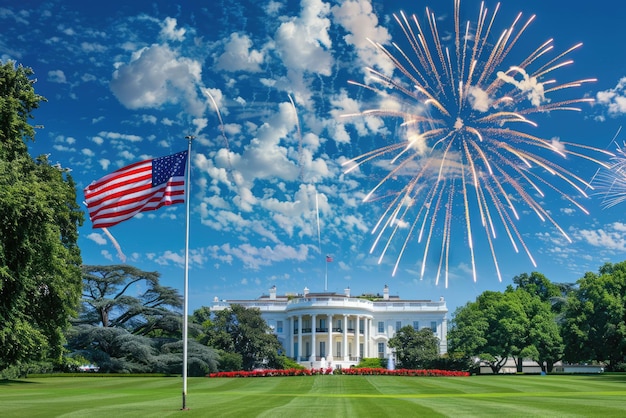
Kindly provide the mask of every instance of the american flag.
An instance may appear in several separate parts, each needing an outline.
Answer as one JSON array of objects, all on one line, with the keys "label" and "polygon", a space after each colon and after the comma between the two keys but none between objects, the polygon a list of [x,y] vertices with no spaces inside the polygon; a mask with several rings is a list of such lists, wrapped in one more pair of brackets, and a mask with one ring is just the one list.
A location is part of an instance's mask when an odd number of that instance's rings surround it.
[{"label": "american flag", "polygon": [[92,183],[84,189],[85,198],[90,218],[94,228],[108,228],[134,216],[139,212],[155,210],[165,205],[170,205],[185,202],[185,173],[187,158],[187,150],[172,155],[138,162],[127,166],[113,172]]},{"label": "american flag", "polygon": [[328,262],[332,262],[333,260],[332,256],[328,255],[326,257],[326,261]]}]

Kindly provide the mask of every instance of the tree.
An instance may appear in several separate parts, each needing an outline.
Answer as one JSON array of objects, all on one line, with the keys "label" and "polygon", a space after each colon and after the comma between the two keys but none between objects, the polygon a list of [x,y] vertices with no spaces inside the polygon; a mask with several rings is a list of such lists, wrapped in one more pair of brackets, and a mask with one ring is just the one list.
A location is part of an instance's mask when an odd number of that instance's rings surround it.
[{"label": "tree", "polygon": [[206,316],[208,309],[204,308],[196,311],[192,317],[192,321],[202,321],[203,335],[198,336],[198,340],[216,349],[226,352],[239,354],[241,358],[241,365],[243,370],[252,370],[256,368],[272,368],[279,369],[284,367],[281,352],[282,346],[262,317],[259,308],[246,308],[240,305],[232,304],[230,308],[214,312],[208,320]]},{"label": "tree", "polygon": [[47,358],[60,359],[65,341],[63,332],[69,326],[69,318],[75,314],[80,297],[81,281],[80,267],[81,261],[80,251],[77,245],[78,227],[83,223],[83,214],[76,202],[76,188],[69,171],[50,164],[45,155],[34,159],[28,154],[26,140],[34,140],[34,128],[28,123],[33,117],[32,112],[46,99],[34,93],[34,82],[28,78],[33,74],[31,69],[9,63],[0,64],[0,369],[15,364]]},{"label": "tree", "polygon": [[[545,372],[551,372],[554,364],[563,357],[563,344],[559,329],[557,322],[557,313],[552,310],[553,306],[551,302],[553,296],[540,293],[539,295],[530,293],[534,289],[526,287],[527,288],[518,288],[515,290],[507,289],[508,292],[513,292],[520,301],[526,317],[528,321],[528,326],[525,333],[522,345],[523,346],[519,354],[519,359],[528,358],[536,361]],[[521,363],[518,362],[518,370],[521,371]]]},{"label": "tree", "polygon": [[[82,267],[83,279],[83,308],[76,323],[105,327],[116,327],[123,328],[136,335],[155,336],[171,336],[180,334],[181,322],[181,316],[179,310],[182,306],[182,298],[176,289],[159,285],[159,272],[146,272],[128,265],[94,266],[87,265]],[[136,292],[136,286],[145,289],[140,293],[132,296],[131,292]]]},{"label": "tree", "polygon": [[553,283],[542,274],[537,272],[532,272],[530,275],[523,273],[513,278],[513,283],[517,285],[516,289],[520,289],[530,294],[538,296],[542,302],[550,302],[553,300],[562,296],[561,287],[558,285]]},{"label": "tree", "polygon": [[458,308],[452,321],[448,335],[449,348],[451,352],[463,353],[467,358],[476,358],[489,365],[494,373],[498,373],[509,357],[519,357],[525,345],[524,333],[528,326],[528,320],[520,302],[511,292],[505,293],[485,291],[473,302],[468,303],[464,307]]},{"label": "tree", "polygon": [[568,300],[561,330],[566,346],[564,359],[571,362],[607,362],[607,370],[615,370],[626,360],[626,261],[616,264],[606,263],[599,270],[599,274],[589,272],[577,282],[578,288]]},{"label": "tree", "polygon": [[[82,309],[68,338],[70,347],[76,355],[84,356],[99,365],[102,371],[111,372],[162,372],[173,373],[182,371],[182,345],[181,336],[182,316],[180,312],[183,300],[177,290],[159,284],[159,272],[146,272],[128,265],[113,265],[111,266],[83,266],[83,300]],[[212,350],[193,341],[189,346],[188,355],[189,375],[201,375],[217,370],[218,355]],[[137,294],[137,288],[143,289]]]},{"label": "tree", "polygon": [[417,331],[411,326],[407,326],[400,328],[396,333],[388,342],[388,346],[394,349],[398,368],[413,369],[430,368],[433,363],[439,356],[439,343],[438,339],[431,330],[427,328]]}]

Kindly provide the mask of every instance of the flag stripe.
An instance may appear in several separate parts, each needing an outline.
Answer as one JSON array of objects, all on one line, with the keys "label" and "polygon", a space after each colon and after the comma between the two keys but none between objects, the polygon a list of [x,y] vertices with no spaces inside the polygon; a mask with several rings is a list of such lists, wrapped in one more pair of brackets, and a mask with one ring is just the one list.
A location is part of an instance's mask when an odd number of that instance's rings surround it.
[{"label": "flag stripe", "polygon": [[183,201],[184,203],[184,188],[180,190],[165,186],[156,191],[152,191],[149,195],[143,195],[133,199],[115,200],[101,207],[97,210],[90,212],[90,216],[92,220],[104,218],[113,214],[120,215],[134,211],[139,205],[145,208],[142,210],[148,210],[147,207],[155,202],[160,202],[163,200],[166,205],[168,201],[173,201],[172,196],[182,196]]},{"label": "flag stripe", "polygon": [[133,217],[140,212],[156,210],[163,206],[181,203],[185,203],[185,172],[187,157],[187,151],[168,156],[134,163],[106,175],[88,186],[84,190],[87,207],[94,228],[106,228]]}]

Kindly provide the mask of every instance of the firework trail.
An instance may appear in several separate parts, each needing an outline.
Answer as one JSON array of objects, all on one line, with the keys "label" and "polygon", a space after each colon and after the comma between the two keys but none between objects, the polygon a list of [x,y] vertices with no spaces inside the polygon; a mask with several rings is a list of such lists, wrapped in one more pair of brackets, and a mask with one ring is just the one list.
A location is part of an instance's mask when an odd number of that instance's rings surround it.
[{"label": "firework trail", "polygon": [[[604,209],[611,208],[626,201],[626,148],[626,144],[623,144],[620,148],[619,144],[616,149],[615,155],[610,161],[610,167],[606,170],[599,170],[591,181],[596,185],[598,192],[603,198],[601,203]],[[612,141],[616,141],[615,140],[621,130],[621,126]]]},{"label": "firework trail", "polygon": [[522,130],[537,127],[531,116],[558,111],[580,111],[579,104],[594,102],[591,98],[553,99],[551,94],[570,90],[596,80],[584,79],[561,83],[550,77],[557,70],[572,63],[567,56],[583,44],[578,44],[552,58],[546,58],[554,50],[552,40],[548,40],[515,65],[504,65],[505,61],[533,20],[533,15],[523,24],[521,12],[499,36],[494,36],[494,25],[500,4],[491,13],[482,4],[475,22],[462,25],[460,19],[460,0],[454,0],[454,35],[449,47],[441,36],[435,15],[427,7],[425,23],[401,13],[394,16],[409,45],[408,53],[395,43],[389,48],[377,43],[372,44],[393,63],[398,77],[389,76],[368,67],[368,83],[349,82],[377,95],[385,105],[346,116],[399,118],[402,122],[399,141],[365,153],[344,163],[346,173],[374,160],[388,163],[388,172],[363,200],[368,201],[383,187],[399,189],[372,230],[375,238],[371,253],[381,244],[380,264],[396,236],[404,236],[396,257],[394,276],[411,240],[415,238],[424,248],[421,264],[421,279],[435,239],[442,239],[436,280],[443,274],[447,288],[451,241],[456,234],[455,219],[460,217],[471,261],[474,282],[476,278],[474,238],[476,231],[484,231],[498,279],[502,280],[495,249],[496,232],[501,227],[516,252],[523,250],[536,268],[536,263],[516,225],[521,209],[533,211],[542,222],[547,221],[571,242],[570,238],[539,201],[547,189],[587,214],[571,193],[586,197],[585,188],[593,189],[590,184],[553,160],[576,157],[607,167],[600,157],[613,154],[593,147],[545,139]]}]

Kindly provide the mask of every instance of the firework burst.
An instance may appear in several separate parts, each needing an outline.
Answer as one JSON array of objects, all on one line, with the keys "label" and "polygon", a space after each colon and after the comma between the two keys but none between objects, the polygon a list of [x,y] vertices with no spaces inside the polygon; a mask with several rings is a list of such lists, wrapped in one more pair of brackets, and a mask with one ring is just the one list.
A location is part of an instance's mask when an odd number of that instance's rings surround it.
[{"label": "firework burst", "polygon": [[590,98],[553,100],[554,93],[572,89],[596,80],[588,79],[560,83],[551,77],[555,71],[573,62],[566,57],[583,44],[578,44],[553,57],[553,41],[548,40],[515,65],[505,65],[505,61],[533,20],[533,16],[523,23],[521,14],[497,37],[493,31],[499,5],[490,13],[482,4],[475,22],[462,25],[460,19],[460,0],[454,0],[454,35],[448,46],[441,36],[434,13],[426,9],[426,22],[420,22],[416,16],[394,15],[396,22],[406,38],[408,51],[393,43],[390,48],[374,42],[376,49],[393,63],[398,76],[392,77],[368,67],[368,83],[349,82],[378,95],[384,104],[346,117],[369,116],[400,119],[401,133],[398,142],[368,152],[346,162],[345,169],[347,173],[367,162],[388,162],[388,172],[363,200],[372,200],[383,187],[398,189],[371,232],[376,236],[371,252],[382,246],[379,263],[392,247],[391,243],[403,235],[396,257],[394,275],[411,239],[416,239],[425,248],[421,257],[421,278],[423,278],[429,253],[440,249],[436,283],[444,276],[447,288],[451,241],[461,223],[466,238],[475,282],[476,276],[474,237],[476,231],[484,231],[498,278],[502,280],[494,243],[498,232],[503,231],[516,252],[523,250],[535,267],[535,261],[516,225],[521,210],[532,210],[541,221],[547,221],[571,242],[567,234],[540,202],[547,190],[587,214],[587,210],[572,196],[587,196],[585,190],[594,188],[584,180],[554,160],[576,157],[607,167],[606,163],[589,155],[594,152],[606,155],[610,153],[592,147],[542,138],[525,131],[538,125],[531,118],[539,114],[560,111],[580,111],[580,104],[592,102]]},{"label": "firework burst", "polygon": [[[598,170],[597,175],[591,182],[596,185],[597,195],[602,196],[602,204],[603,208],[607,209],[626,202],[626,143],[621,146],[617,146],[615,154],[611,159],[609,168],[606,170]],[[615,137],[612,142],[615,140],[621,130],[621,126]]]}]

